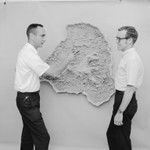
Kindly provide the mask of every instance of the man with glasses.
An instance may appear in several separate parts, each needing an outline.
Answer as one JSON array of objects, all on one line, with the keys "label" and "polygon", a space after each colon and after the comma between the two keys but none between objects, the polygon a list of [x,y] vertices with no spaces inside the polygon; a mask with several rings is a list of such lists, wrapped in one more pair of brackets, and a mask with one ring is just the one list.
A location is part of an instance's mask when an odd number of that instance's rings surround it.
[{"label": "man with glasses", "polygon": [[141,60],[139,56],[134,47],[134,45],[137,39],[138,35],[138,34],[134,27],[130,26],[124,26],[118,29],[118,33],[116,38],[117,42],[117,47],[119,51],[122,51],[123,55],[123,56],[118,67],[115,78],[115,88],[116,90],[112,116],[111,119],[107,132],[107,137],[109,148],[111,150],[130,150],[132,149],[130,137],[131,129],[131,121],[137,110],[137,107],[136,92],[142,83],[144,71],[143,65]]}]

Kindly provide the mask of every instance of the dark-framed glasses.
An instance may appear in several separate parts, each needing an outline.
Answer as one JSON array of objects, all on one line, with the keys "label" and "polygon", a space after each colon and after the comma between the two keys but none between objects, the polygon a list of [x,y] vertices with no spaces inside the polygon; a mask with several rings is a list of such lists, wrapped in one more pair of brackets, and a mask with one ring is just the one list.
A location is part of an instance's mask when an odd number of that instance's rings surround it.
[{"label": "dark-framed glasses", "polygon": [[131,37],[116,37],[116,40],[119,42],[124,39],[129,39]]}]

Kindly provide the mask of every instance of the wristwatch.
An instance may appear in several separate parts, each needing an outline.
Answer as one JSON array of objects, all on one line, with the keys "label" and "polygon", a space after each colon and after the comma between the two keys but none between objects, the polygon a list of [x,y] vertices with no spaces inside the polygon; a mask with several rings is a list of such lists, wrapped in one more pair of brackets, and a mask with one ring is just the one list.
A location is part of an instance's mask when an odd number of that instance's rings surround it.
[{"label": "wristwatch", "polygon": [[123,113],[123,111],[119,109],[118,108],[118,113]]}]

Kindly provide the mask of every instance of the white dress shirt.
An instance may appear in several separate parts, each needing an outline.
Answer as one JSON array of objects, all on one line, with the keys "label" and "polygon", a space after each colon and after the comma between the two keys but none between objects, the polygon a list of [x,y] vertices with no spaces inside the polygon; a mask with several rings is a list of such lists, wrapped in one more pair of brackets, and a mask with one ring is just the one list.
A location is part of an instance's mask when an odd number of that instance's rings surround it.
[{"label": "white dress shirt", "polygon": [[144,73],[144,69],[143,64],[138,54],[134,48],[131,48],[123,52],[123,56],[121,60],[119,66],[118,64],[118,69],[116,73],[115,80],[115,87],[117,90],[124,91],[126,90],[127,85],[131,85],[137,88],[139,88],[142,83]]},{"label": "white dress shirt", "polygon": [[27,43],[21,50],[18,55],[16,66],[15,81],[15,88],[17,91],[24,92],[34,92],[39,90],[40,88],[40,82],[39,77],[45,72],[49,69],[49,65],[42,60],[38,55],[37,51],[36,50],[31,44]]}]

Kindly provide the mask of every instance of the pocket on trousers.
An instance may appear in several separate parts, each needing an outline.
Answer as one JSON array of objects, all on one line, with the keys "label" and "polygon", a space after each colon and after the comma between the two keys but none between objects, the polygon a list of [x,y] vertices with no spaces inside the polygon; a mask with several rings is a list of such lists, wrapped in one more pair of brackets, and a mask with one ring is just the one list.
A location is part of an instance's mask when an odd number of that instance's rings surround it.
[{"label": "pocket on trousers", "polygon": [[31,99],[29,95],[28,95],[24,96],[24,98],[22,100],[22,105],[27,108],[30,108],[31,106]]}]

